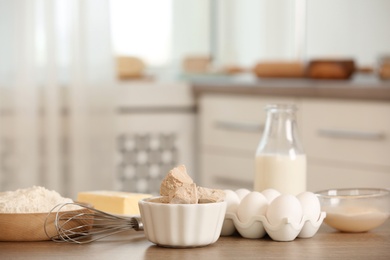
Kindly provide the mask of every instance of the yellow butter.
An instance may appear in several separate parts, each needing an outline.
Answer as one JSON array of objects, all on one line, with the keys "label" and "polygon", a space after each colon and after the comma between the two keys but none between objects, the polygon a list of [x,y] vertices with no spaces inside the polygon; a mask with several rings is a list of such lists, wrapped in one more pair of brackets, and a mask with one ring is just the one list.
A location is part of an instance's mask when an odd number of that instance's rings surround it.
[{"label": "yellow butter", "polygon": [[145,198],[153,196],[149,194],[131,193],[127,192],[111,191],[87,191],[85,192],[79,192],[78,194],[77,201],[91,204],[95,209],[101,210],[109,213],[116,214],[135,215],[139,215],[140,213],[138,205],[138,201]]}]

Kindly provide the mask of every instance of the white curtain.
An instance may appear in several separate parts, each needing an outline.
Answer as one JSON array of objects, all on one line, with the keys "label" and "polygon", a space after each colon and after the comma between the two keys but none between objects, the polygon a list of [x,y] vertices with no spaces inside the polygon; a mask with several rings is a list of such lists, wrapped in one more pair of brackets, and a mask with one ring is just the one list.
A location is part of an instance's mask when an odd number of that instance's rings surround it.
[{"label": "white curtain", "polygon": [[78,191],[98,189],[112,189],[114,181],[114,98],[113,93],[114,83],[114,58],[111,50],[108,0],[0,0],[0,191],[11,190],[37,185],[45,186],[68,196],[75,197]]}]

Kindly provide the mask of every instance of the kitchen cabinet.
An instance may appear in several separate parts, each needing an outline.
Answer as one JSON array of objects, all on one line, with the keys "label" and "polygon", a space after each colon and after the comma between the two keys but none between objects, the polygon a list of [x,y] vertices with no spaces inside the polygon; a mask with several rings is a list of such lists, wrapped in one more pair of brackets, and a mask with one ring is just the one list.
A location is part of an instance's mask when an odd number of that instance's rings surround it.
[{"label": "kitchen cabinet", "polygon": [[303,99],[301,103],[302,118],[301,127],[305,150],[308,155],[308,181],[310,189],[315,190],[329,188],[361,187],[368,186],[375,187],[390,188],[390,102],[384,102],[326,99]]},{"label": "kitchen cabinet", "polygon": [[167,172],[179,164],[185,164],[189,174],[196,180],[195,161],[195,105],[190,86],[185,83],[163,83],[136,81],[123,81],[118,84],[118,96],[116,125],[117,133],[117,159],[115,177],[115,189],[134,192],[158,194],[160,185]]},{"label": "kitchen cabinet", "polygon": [[241,188],[253,189],[254,161],[255,151],[260,140],[266,117],[264,109],[265,105],[271,103],[292,103],[298,106],[297,118],[299,133],[307,155],[308,167],[308,190],[314,191],[330,188],[359,187],[375,187],[390,188],[390,103],[379,101],[309,98],[250,95],[208,94],[199,95],[199,145],[200,177],[203,186],[234,189]]},{"label": "kitchen cabinet", "polygon": [[118,118],[117,149],[118,155],[117,168],[115,179],[116,189],[135,192],[158,194],[161,182],[168,171],[180,164],[185,164],[189,173],[193,176],[194,159],[194,115],[190,113],[180,114],[171,113],[155,114],[144,114],[139,113],[121,114]]},{"label": "kitchen cabinet", "polygon": [[296,99],[290,98],[275,98],[269,97],[265,98],[256,96],[241,96],[223,95],[220,94],[216,95],[203,95],[199,101],[199,132],[200,140],[199,144],[200,158],[200,176],[202,185],[209,187],[237,189],[235,188],[244,188],[253,189],[254,159],[256,149],[261,137],[265,122],[266,116],[264,108],[268,103],[297,103]]}]

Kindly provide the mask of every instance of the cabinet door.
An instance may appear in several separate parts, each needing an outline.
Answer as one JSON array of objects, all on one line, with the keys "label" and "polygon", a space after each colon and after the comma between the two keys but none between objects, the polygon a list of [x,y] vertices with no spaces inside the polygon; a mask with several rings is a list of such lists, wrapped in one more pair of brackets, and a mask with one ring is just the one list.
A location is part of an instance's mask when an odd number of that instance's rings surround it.
[{"label": "cabinet door", "polygon": [[270,97],[264,98],[260,97],[224,95],[207,95],[200,98],[200,125],[200,170],[202,185],[212,187],[236,189],[237,188],[244,188],[253,189],[254,164],[255,152],[261,137],[265,122],[266,117],[265,106],[268,104],[285,104],[290,103],[296,104],[295,100],[291,98],[276,98]]},{"label": "cabinet door", "polygon": [[330,100],[307,100],[302,101],[302,131],[304,143],[304,147],[308,155],[313,158],[322,158],[337,162],[362,163],[375,165],[390,166],[390,104],[383,102],[374,102]]},{"label": "cabinet door", "polygon": [[129,114],[118,116],[118,136],[117,141],[118,159],[116,177],[116,189],[138,192],[158,194],[161,181],[165,176],[169,170],[178,165],[183,164],[186,166],[188,173],[196,181],[198,176],[196,176],[194,154],[195,139],[194,114]]},{"label": "cabinet door", "polygon": [[229,154],[206,152],[201,155],[202,163],[201,172],[202,170],[202,185],[208,187],[226,189],[231,189],[233,190],[241,188],[253,189],[254,167],[254,158],[248,157],[238,156],[231,154]]},{"label": "cabinet door", "polygon": [[319,162],[313,163],[308,165],[308,190],[315,192],[320,190],[336,188],[390,188],[390,168],[378,168],[364,167],[364,165],[348,165],[340,164],[338,165],[330,164],[325,161],[321,163]]},{"label": "cabinet door", "polygon": [[259,142],[265,124],[266,114],[264,109],[267,104],[280,103],[295,103],[293,99],[275,98],[264,98],[243,96],[221,95],[209,95],[202,97],[200,103],[200,115],[201,145],[225,147],[225,148],[245,150],[254,153]]}]

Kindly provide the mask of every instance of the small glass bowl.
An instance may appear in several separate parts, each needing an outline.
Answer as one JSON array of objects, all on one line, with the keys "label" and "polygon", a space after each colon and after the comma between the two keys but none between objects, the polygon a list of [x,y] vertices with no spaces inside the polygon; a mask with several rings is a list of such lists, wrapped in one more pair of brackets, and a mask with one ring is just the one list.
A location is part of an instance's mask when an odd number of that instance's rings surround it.
[{"label": "small glass bowl", "polygon": [[326,212],[327,216],[324,220],[326,224],[342,232],[366,232],[380,226],[389,218],[390,212],[390,190],[374,188],[352,188],[348,189],[330,189],[316,192],[321,204],[321,210]]}]

